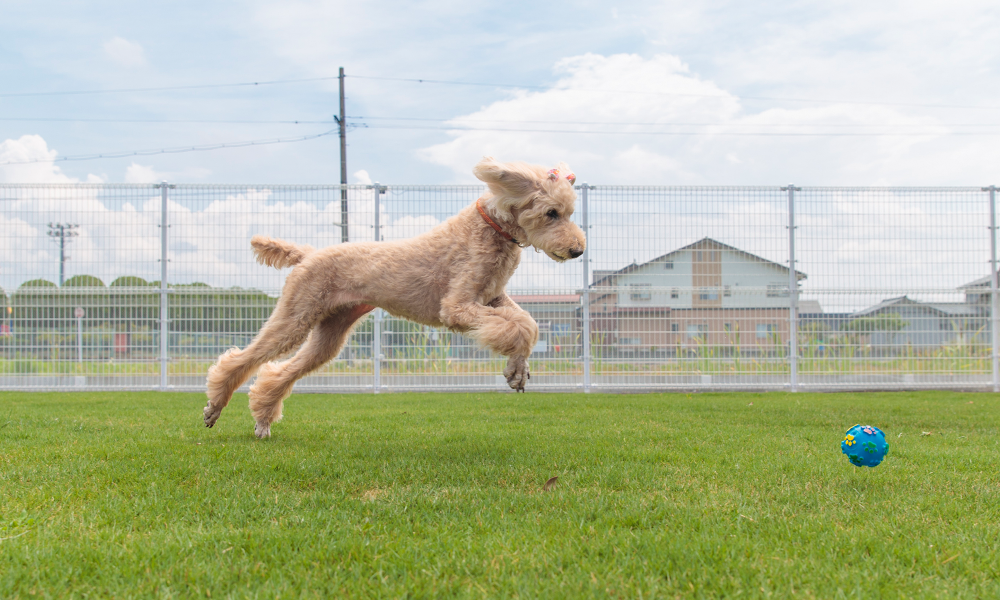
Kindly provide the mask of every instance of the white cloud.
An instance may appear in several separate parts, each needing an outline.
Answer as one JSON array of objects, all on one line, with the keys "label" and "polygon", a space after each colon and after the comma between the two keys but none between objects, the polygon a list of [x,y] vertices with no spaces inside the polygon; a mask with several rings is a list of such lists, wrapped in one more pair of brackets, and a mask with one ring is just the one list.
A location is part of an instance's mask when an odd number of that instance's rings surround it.
[{"label": "white cloud", "polygon": [[[46,141],[40,135],[25,135],[16,140],[8,139],[0,143],[0,183],[74,183],[80,180],[65,175],[55,163],[58,152],[48,148]],[[88,175],[86,182],[91,183],[103,182],[104,178],[94,175]]]},{"label": "white cloud", "polygon": [[105,55],[115,63],[121,66],[128,67],[140,67],[146,65],[146,60],[143,48],[138,42],[130,41],[120,37],[115,37],[103,44],[103,48]]},{"label": "white cloud", "polygon": [[133,162],[126,170],[124,181],[126,183],[158,183],[168,178],[166,174],[155,171],[152,166],[144,166]]},{"label": "white cloud", "polygon": [[518,91],[475,112],[450,120],[452,140],[423,148],[418,155],[431,162],[451,168],[459,180],[469,180],[470,167],[483,155],[551,164],[565,159],[583,182],[610,184],[754,185],[793,182],[808,185],[912,185],[966,183],[977,177],[990,181],[1000,156],[1000,147],[988,137],[951,136],[955,129],[930,116],[909,116],[895,107],[832,102],[804,108],[772,108],[756,112],[746,109],[738,96],[695,74],[676,56],[660,55],[647,59],[637,55],[585,55],[561,60],[554,68],[562,77],[548,89],[540,92]]},{"label": "white cloud", "polygon": [[197,167],[188,167],[176,172],[170,171],[160,171],[151,166],[140,165],[134,162],[125,170],[124,183],[159,183],[163,181],[176,182],[191,182],[206,179],[212,172],[208,169]]},{"label": "white cloud", "polygon": [[357,170],[353,175],[354,182],[353,183],[361,185],[372,185],[372,180],[370,176],[366,170]]}]

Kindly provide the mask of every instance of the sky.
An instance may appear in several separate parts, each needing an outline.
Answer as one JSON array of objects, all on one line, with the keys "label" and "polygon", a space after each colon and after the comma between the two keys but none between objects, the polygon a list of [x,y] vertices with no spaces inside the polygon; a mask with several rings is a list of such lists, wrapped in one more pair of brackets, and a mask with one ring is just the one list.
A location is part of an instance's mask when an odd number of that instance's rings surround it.
[{"label": "sky", "polygon": [[[980,186],[1000,181],[1000,3],[983,1],[954,2],[830,0],[775,3],[726,1],[598,2],[353,2],[294,0],[279,2],[31,2],[0,0],[0,182],[339,183],[339,142],[335,133],[300,141],[336,129],[339,66],[346,71],[349,183],[430,184],[473,183],[471,167],[484,155],[549,164],[568,162],[582,182],[616,185]],[[75,161],[93,155],[230,145],[253,141],[252,146]]]},{"label": "sky", "polygon": [[[345,68],[349,183],[395,186],[379,203],[383,236],[405,237],[426,230],[475,198],[482,186],[448,191],[402,190],[404,185],[477,184],[471,169],[483,156],[571,166],[581,184],[633,187],[591,192],[590,269],[617,270],[709,237],[780,264],[788,264],[787,203],[777,186],[827,187],[800,197],[796,267],[809,275],[802,287],[830,309],[859,309],[905,293],[960,301],[960,286],[990,272],[985,185],[1000,183],[1000,3],[842,0],[754,3],[721,0],[641,2],[349,2],[312,0],[203,2],[0,1],[0,184],[71,182],[119,183],[234,184],[171,191],[170,281],[256,287],[277,293],[285,275],[254,264],[248,239],[257,232],[321,246],[341,241],[339,190],[297,191],[279,184],[339,184],[338,68]],[[91,273],[108,283],[125,274],[155,280],[160,277],[160,192],[151,188],[79,187],[68,191],[0,185],[0,287],[12,289],[37,276],[58,282],[61,259],[47,224],[60,220],[81,225],[65,262],[66,276]],[[582,263],[557,264],[529,251],[510,289],[579,289]],[[351,241],[372,239],[374,202],[368,189],[351,190]],[[653,198],[638,186],[677,186]],[[771,186],[766,191],[709,186]],[[945,193],[934,186],[964,186]]]}]

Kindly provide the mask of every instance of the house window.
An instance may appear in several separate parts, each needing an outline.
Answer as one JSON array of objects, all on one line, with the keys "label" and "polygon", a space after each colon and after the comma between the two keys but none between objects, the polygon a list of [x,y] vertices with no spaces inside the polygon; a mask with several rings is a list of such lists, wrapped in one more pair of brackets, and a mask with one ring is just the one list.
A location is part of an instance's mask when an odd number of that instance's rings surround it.
[{"label": "house window", "polygon": [[766,339],[771,337],[776,331],[776,326],[773,324],[756,324],[756,339]]},{"label": "house window", "polygon": [[664,269],[667,270],[673,270],[674,268],[674,264],[672,260],[668,261],[664,261]]},{"label": "house window", "polygon": [[651,284],[630,284],[629,287],[631,300],[636,301],[647,301],[651,300]]},{"label": "house window", "polygon": [[727,285],[724,288],[723,293],[724,297],[731,297],[732,293],[731,286]]},{"label": "house window", "polygon": [[672,288],[671,291],[670,295],[671,299],[679,299],[679,288]]},{"label": "house window", "polygon": [[688,324],[687,327],[687,340],[699,340],[703,341],[705,337],[706,325],[702,324]]},{"label": "house window", "polygon": [[732,327],[731,323],[726,322],[728,323],[724,323],[724,330],[727,334],[732,332]]},{"label": "house window", "polygon": [[719,296],[717,288],[701,288],[699,295],[700,300],[718,300]]},{"label": "house window", "polygon": [[675,333],[679,331],[679,325],[676,323],[672,323],[670,327],[671,332]]},{"label": "house window", "polygon": [[789,297],[790,293],[787,284],[775,283],[769,283],[767,286],[766,297]]}]

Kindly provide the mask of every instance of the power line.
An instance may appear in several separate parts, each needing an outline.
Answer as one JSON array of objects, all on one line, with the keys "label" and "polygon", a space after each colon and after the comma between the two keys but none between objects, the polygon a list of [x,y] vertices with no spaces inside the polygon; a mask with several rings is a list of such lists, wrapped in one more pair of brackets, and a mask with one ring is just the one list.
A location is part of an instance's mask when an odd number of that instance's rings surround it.
[{"label": "power line", "polygon": [[335,77],[325,77],[266,81],[217,84],[207,84],[176,86],[169,86],[145,88],[127,88],[100,90],[55,91],[47,92],[32,92],[0,93],[0,97],[54,96],[69,95],[147,92],[204,89],[232,87],[248,87],[274,85],[309,82],[326,81],[339,78]]},{"label": "power line", "polygon": [[49,122],[83,122],[106,123],[182,123],[205,124],[332,124],[336,121],[328,120],[223,120],[201,119],[113,119],[91,118],[68,118],[46,117],[0,117],[0,121]]},{"label": "power line", "polygon": [[322,133],[294,138],[282,138],[223,143],[199,146],[183,146],[170,148],[115,152],[95,154],[69,156],[21,161],[11,161],[0,163],[0,166],[9,165],[31,164],[35,163],[48,162],[80,161],[107,158],[118,158],[132,156],[145,156],[163,154],[182,153],[196,151],[207,151],[225,148],[231,148],[297,142],[320,138],[337,132],[337,128]]},{"label": "power line", "polygon": [[[571,121],[561,120],[471,119],[459,117],[435,118],[413,117],[365,116],[350,116],[353,120],[406,121],[445,123],[454,123],[456,127],[464,127],[466,123],[536,124],[559,125],[599,125],[682,127],[745,127],[804,128],[808,127],[873,128],[952,127],[1000,127],[1000,123],[890,123],[886,124],[858,123],[746,123],[724,122],[668,122],[646,121]],[[170,124],[186,123],[197,124],[336,124],[337,120],[226,120],[204,119],[123,119],[36,117],[0,117],[0,121],[25,122],[135,123]],[[356,127],[357,123],[346,123],[347,127]],[[449,125],[447,129],[454,128]]]},{"label": "power line", "polygon": [[698,132],[686,131],[628,131],[553,129],[476,128],[470,127],[437,127],[374,125],[359,125],[359,127],[369,129],[460,131],[572,134],[629,135],[692,136],[788,137],[902,137],[951,136],[1000,136],[1000,132],[921,132],[901,133],[879,132],[748,132],[702,131]]},{"label": "power line", "polygon": [[[576,91],[598,93],[632,94],[673,97],[714,98],[729,98],[733,99],[807,103],[913,107],[918,108],[953,108],[983,110],[998,110],[1000,106],[955,105],[846,100],[838,99],[818,99],[762,96],[742,96],[731,94],[703,94],[660,92],[641,90],[624,90],[609,88],[560,87],[489,82],[475,82],[429,79],[351,75],[352,78],[380,81],[390,81],[423,84],[467,86],[552,91]],[[138,88],[125,88],[102,90],[83,90],[65,91],[0,93],[0,97],[20,97],[149,92],[225,88],[230,87],[253,87],[338,80],[340,75],[322,77],[263,81]]]},{"label": "power line", "polygon": [[[459,117],[435,118],[413,117],[365,116],[350,116],[355,120],[408,121],[448,123],[454,123],[458,126],[468,123],[536,124],[559,125],[602,125],[684,127],[821,127],[868,128],[905,128],[934,126],[939,127],[1000,127],[1000,123],[896,123],[882,124],[860,123],[747,123],[721,122],[668,122],[646,121],[587,121],[496,119],[471,119]],[[227,120],[205,119],[135,119],[36,117],[0,117],[0,121],[27,122],[138,123],[169,124],[184,123],[203,124],[336,124],[337,120]],[[350,127],[356,124],[346,123]]]},{"label": "power line", "polygon": [[721,126],[730,127],[734,126],[743,127],[857,127],[861,128],[880,127],[926,127],[930,126],[945,127],[1000,127],[1000,123],[995,124],[977,123],[956,124],[940,123],[902,123],[880,124],[836,123],[752,123],[714,122],[667,122],[645,121],[641,122],[623,121],[585,121],[539,120],[488,119],[470,119],[462,117],[436,118],[412,117],[360,116],[352,116],[351,119],[362,120],[381,120],[455,123],[460,126],[465,123],[494,123],[568,125],[612,125],[645,126],[702,126],[706,127]]},{"label": "power line", "polygon": [[759,96],[746,96],[731,94],[697,94],[647,91],[643,90],[622,90],[614,88],[589,88],[522,85],[499,83],[469,82],[423,79],[380,77],[352,75],[351,77],[361,79],[449,85],[457,85],[514,89],[534,89],[548,91],[579,91],[601,93],[630,94],[678,97],[685,97],[754,100],[832,104],[843,104],[932,108],[953,108],[995,110],[1000,109],[1000,106],[954,105],[843,100],[821,99],[790,98]]}]

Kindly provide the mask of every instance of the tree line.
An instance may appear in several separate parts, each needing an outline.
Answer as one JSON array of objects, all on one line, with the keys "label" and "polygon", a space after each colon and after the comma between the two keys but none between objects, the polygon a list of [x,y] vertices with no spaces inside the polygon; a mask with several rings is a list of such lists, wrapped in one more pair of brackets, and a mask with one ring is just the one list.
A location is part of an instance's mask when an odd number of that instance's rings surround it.
[{"label": "tree line", "polygon": [[[3,320],[13,328],[26,329],[61,328],[75,326],[75,308],[84,308],[88,328],[105,325],[116,330],[126,331],[158,328],[160,319],[160,281],[148,281],[136,276],[120,276],[109,285],[92,275],[78,275],[67,279],[61,287],[47,280],[37,279],[25,282],[9,295],[0,288],[0,300],[3,304]],[[258,290],[238,288],[214,288],[204,283],[169,284],[168,317],[171,332],[186,332],[252,333],[260,329],[275,307],[277,299]]]}]

